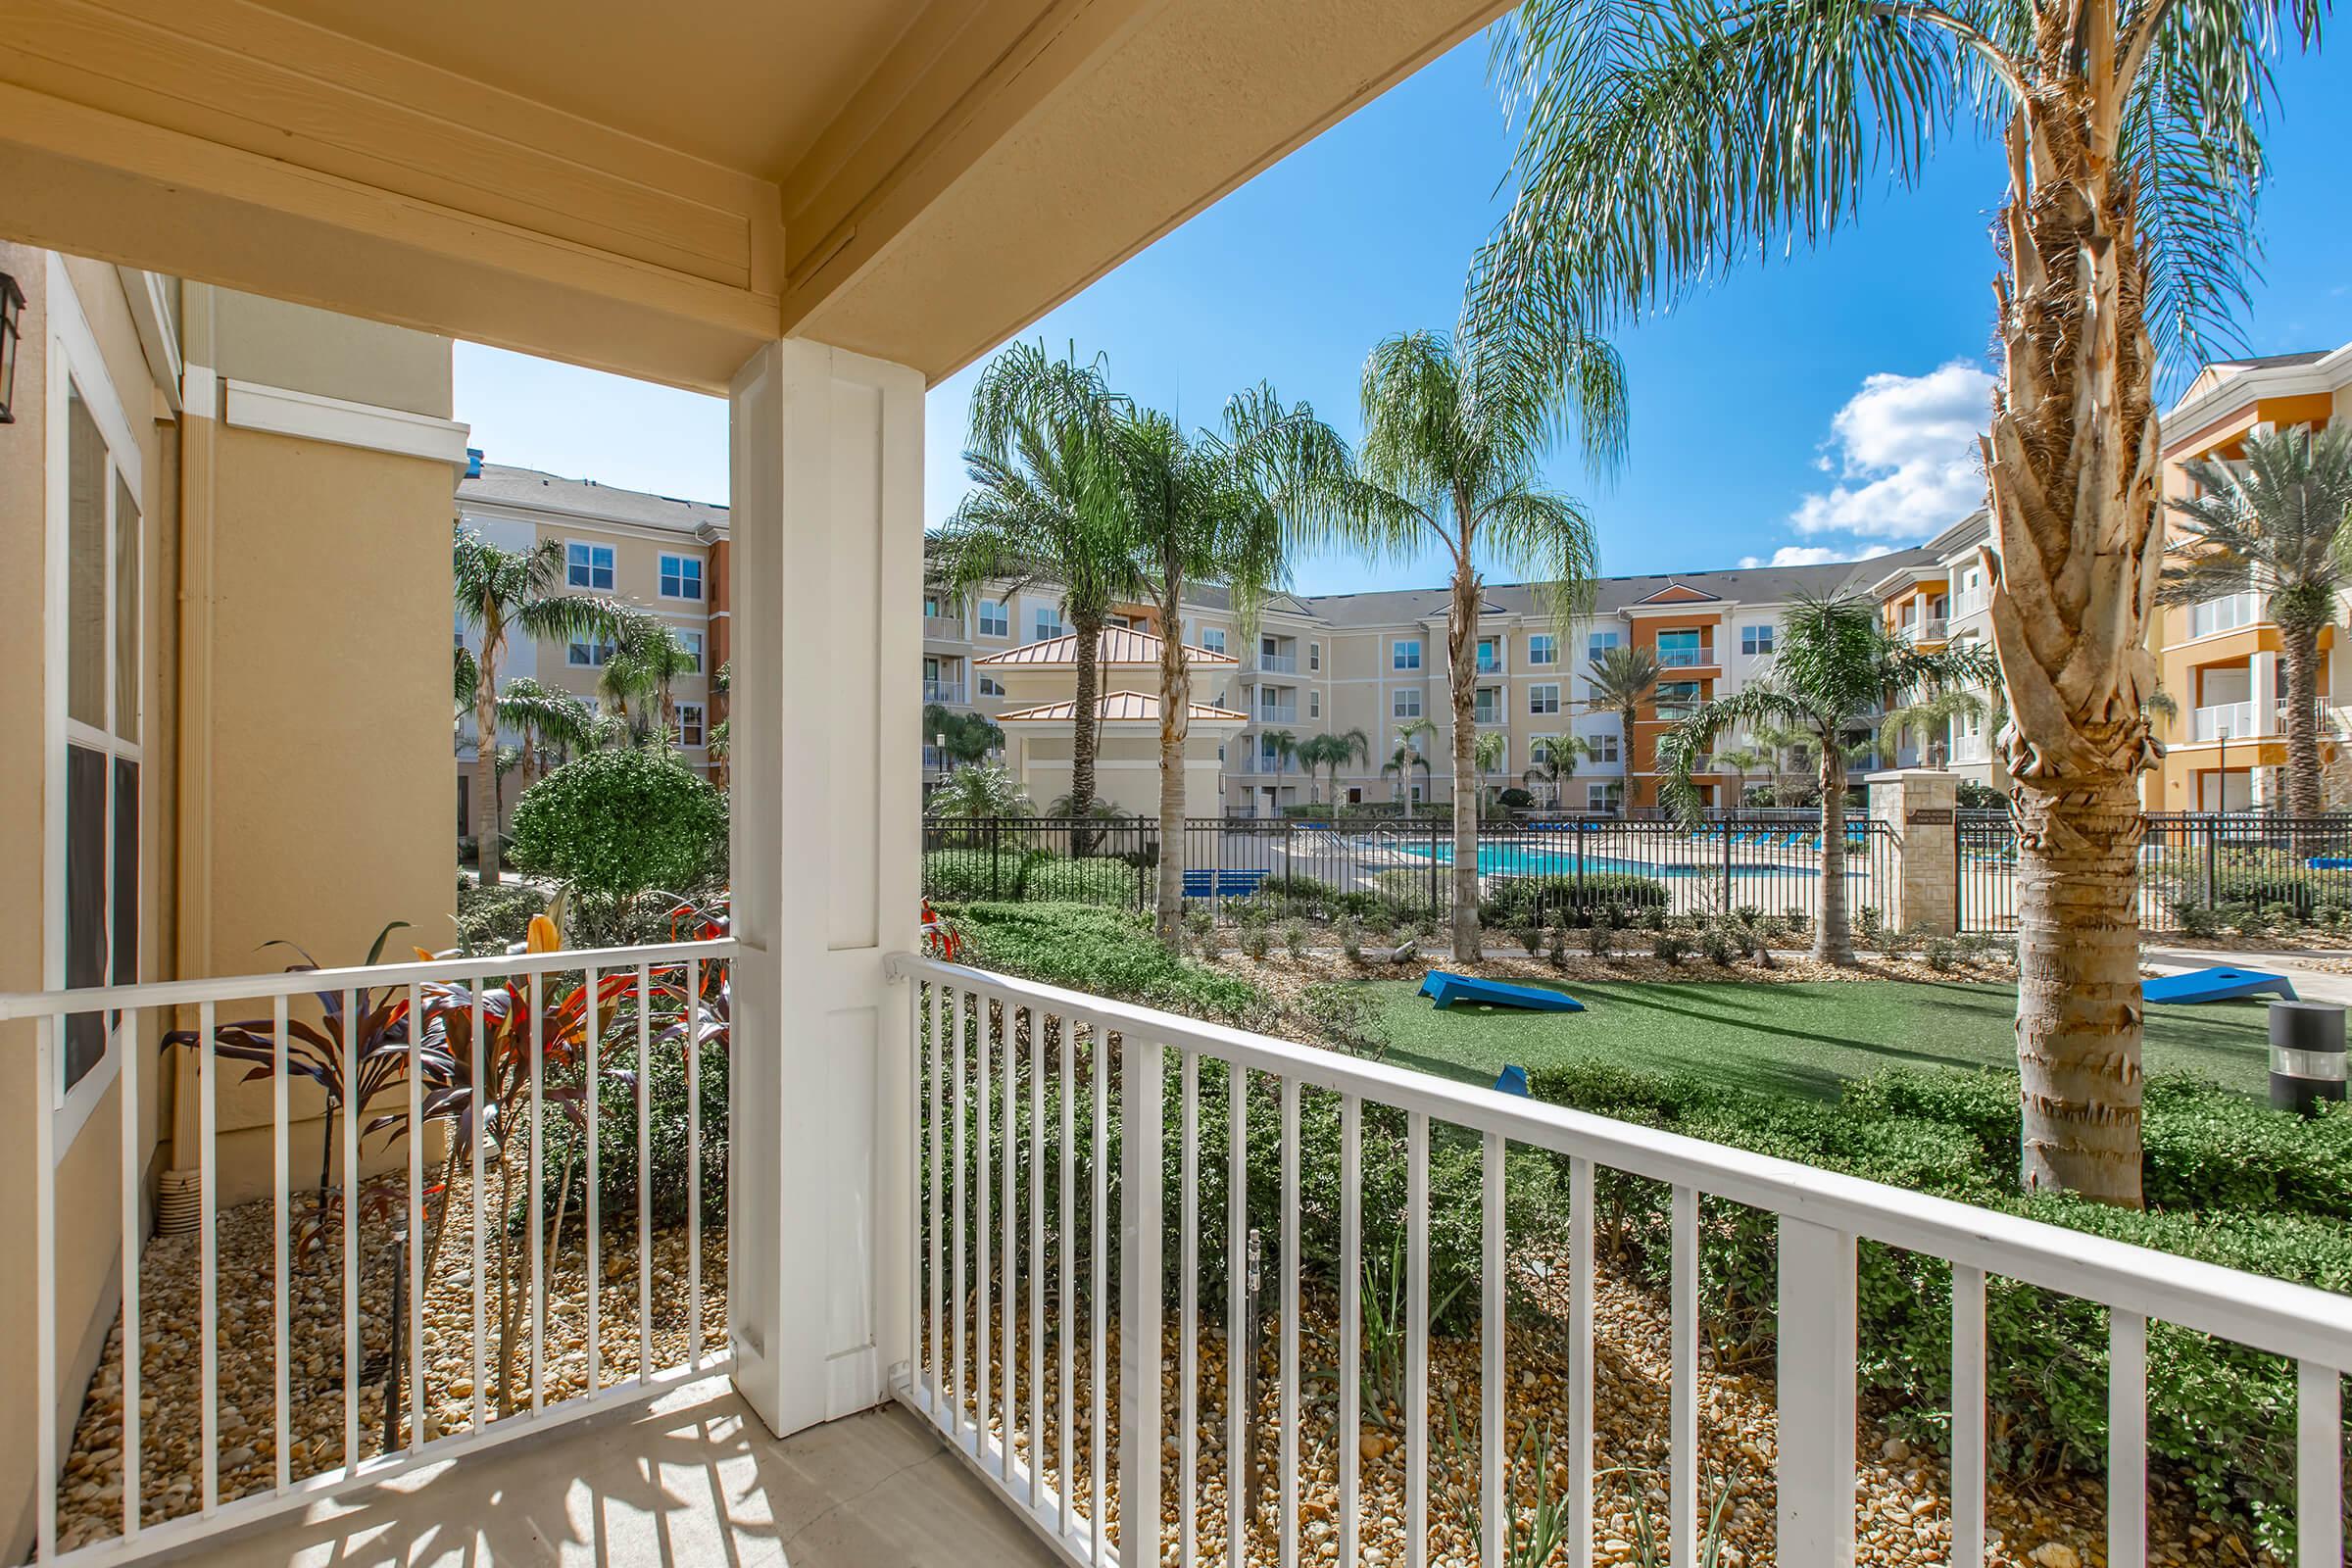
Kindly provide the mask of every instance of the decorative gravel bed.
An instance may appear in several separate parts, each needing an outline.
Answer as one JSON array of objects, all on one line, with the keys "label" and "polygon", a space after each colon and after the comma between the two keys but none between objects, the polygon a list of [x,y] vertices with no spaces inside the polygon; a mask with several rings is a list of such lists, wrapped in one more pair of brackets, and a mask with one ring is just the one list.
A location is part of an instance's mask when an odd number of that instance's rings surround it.
[{"label": "decorative gravel bed", "polygon": [[[142,1522],[150,1525],[200,1509],[202,1499],[199,1239],[188,1235],[151,1239],[142,1254],[140,1334]],[[220,1495],[223,1501],[275,1485],[275,1365],[273,1203],[264,1199],[220,1212],[217,1270]],[[289,1452],[295,1480],[342,1465],[345,1416],[342,1231],[331,1217],[312,1248],[295,1253],[290,1272]],[[453,1187],[451,1218],[427,1283],[424,1316],[426,1438],[468,1429],[473,1420],[471,1191],[463,1176]],[[118,1318],[91,1383],[59,1484],[59,1544],[66,1548],[120,1535],[122,1503],[122,1325]],[[393,1269],[390,1221],[362,1218],[360,1459],[384,1451],[384,1383]],[[551,1405],[587,1390],[585,1240],[574,1212],[549,1273],[543,1377],[544,1398]],[[633,1216],[606,1226],[601,1239],[599,1387],[635,1379],[639,1365],[637,1234]],[[653,1233],[652,1361],[656,1371],[685,1362],[690,1339],[688,1231],[682,1224]],[[723,1348],[726,1339],[726,1255],[724,1226],[705,1226],[702,1280],[704,1353]],[[527,1295],[511,1386],[514,1404],[527,1413],[531,1399]],[[488,1373],[497,1380],[497,1300],[494,1282],[486,1306]],[[513,1244],[519,1290],[527,1293],[526,1241]],[[292,1208],[299,1235],[309,1196],[296,1194]],[[484,1238],[494,1271],[498,1245],[494,1231]]]}]

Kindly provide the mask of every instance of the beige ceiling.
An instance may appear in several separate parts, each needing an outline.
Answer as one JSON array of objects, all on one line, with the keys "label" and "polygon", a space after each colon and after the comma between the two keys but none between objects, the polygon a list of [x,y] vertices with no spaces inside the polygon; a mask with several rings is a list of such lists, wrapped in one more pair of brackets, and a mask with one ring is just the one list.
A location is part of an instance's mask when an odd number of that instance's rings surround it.
[{"label": "beige ceiling", "polygon": [[1500,0],[0,0],[0,235],[706,390],[719,390],[761,342],[796,332],[946,375],[1492,17]]}]

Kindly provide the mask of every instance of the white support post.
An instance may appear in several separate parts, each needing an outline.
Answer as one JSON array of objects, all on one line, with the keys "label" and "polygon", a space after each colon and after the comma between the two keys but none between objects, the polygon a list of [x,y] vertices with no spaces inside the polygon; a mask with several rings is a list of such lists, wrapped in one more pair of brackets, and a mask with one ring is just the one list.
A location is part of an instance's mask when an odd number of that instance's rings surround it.
[{"label": "white support post", "polygon": [[885,955],[915,947],[918,926],[919,646],[913,613],[922,571],[921,373],[805,340],[786,340],[762,349],[737,374],[731,396],[733,688],[731,706],[733,931],[745,949],[732,976],[733,1039],[730,1079],[729,1321],[738,1390],[778,1436],[877,1403],[912,1342],[908,1298],[909,1004],[882,973]]},{"label": "white support post", "polygon": [[1777,1562],[1832,1568],[1853,1568],[1855,1548],[1856,1347],[1857,1319],[1855,1237],[1785,1215],[1779,1221]]}]

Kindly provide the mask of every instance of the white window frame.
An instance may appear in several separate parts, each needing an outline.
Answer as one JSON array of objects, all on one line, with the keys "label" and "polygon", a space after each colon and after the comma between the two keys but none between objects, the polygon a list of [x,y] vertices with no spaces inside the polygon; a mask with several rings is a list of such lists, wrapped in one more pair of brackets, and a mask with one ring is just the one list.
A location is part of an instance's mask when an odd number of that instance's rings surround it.
[{"label": "white window frame", "polygon": [[1002,639],[1010,637],[1010,608],[1004,601],[983,599],[978,602],[977,632],[980,636]]},{"label": "white window frame", "polygon": [[[675,602],[704,603],[703,562],[698,558],[664,552],[658,555],[657,569],[657,589],[659,598]],[[664,585],[674,563],[680,568],[677,574],[681,591],[673,593]],[[690,594],[682,590],[690,580],[693,590]]]},{"label": "white window frame", "polygon": [[[700,703],[680,702],[675,704],[681,750],[703,750],[707,745],[707,709]],[[689,713],[693,714],[693,726],[698,738],[690,742],[684,739],[687,730]]]},{"label": "white window frame", "polygon": [[1558,645],[1556,636],[1548,633],[1534,633],[1529,636],[1528,662],[1531,666],[1551,666],[1557,663]]},{"label": "white window frame", "polygon": [[1320,692],[1310,690],[1308,694],[1308,700],[1307,718],[1314,719],[1320,717]]},{"label": "white window frame", "polygon": [[1064,635],[1067,630],[1066,620],[1060,605],[1033,602],[1028,606],[1033,633],[1031,642],[1043,642]]},{"label": "white window frame", "polygon": [[1587,637],[1587,657],[1589,662],[1603,651],[1623,646],[1622,635],[1618,630],[1590,632]]},{"label": "white window frame", "polygon": [[[130,760],[138,765],[141,822],[136,827],[141,874],[150,862],[152,847],[144,840],[145,805],[156,785],[143,754],[152,716],[144,709],[145,677],[154,653],[141,627],[136,688],[141,706],[135,743],[116,737],[117,561],[116,501],[122,483],[139,499],[142,547],[151,509],[143,481],[143,458],[121,397],[108,375],[102,352],[61,258],[53,253],[47,257],[45,310],[48,319],[45,455],[45,514],[43,926],[42,968],[44,990],[65,990],[67,920],[67,794],[69,743],[95,750],[107,759],[103,843],[108,860],[109,980],[113,973],[112,919],[115,832],[114,761]],[[108,449],[104,619],[106,733],[68,717],[71,507],[68,402],[74,388]],[[47,1086],[55,1160],[62,1163],[102,1098],[120,1075],[122,1054],[119,1025],[109,1030],[101,1055],[70,1090],[62,1081],[68,1058],[61,1031],[52,1048],[57,1080]],[[151,598],[143,548],[139,547],[138,598],[142,619]],[[132,956],[133,975],[143,975],[143,941]],[[133,889],[140,926],[149,912]]]},{"label": "white window frame", "polygon": [[[571,668],[600,669],[605,667],[615,649],[612,644],[606,642],[585,642],[574,639],[566,643],[566,666]],[[574,656],[581,650],[587,650],[590,657],[583,659]]]},{"label": "white window frame", "polygon": [[1561,690],[1558,682],[1536,683],[1529,687],[1529,711],[1531,715],[1557,715],[1561,710]]},{"label": "white window frame", "polygon": [[707,637],[702,630],[683,628],[673,628],[673,634],[694,659],[693,673],[704,673]]},{"label": "white window frame", "polygon": [[[598,593],[617,592],[617,554],[614,546],[586,540],[566,539],[564,545],[566,567],[565,583],[567,588]],[[612,581],[599,588],[593,581],[597,566],[597,555],[600,551],[608,559],[604,567]],[[576,568],[571,557],[574,550],[587,552],[587,559],[584,568]],[[584,583],[573,576],[575,569],[585,569],[590,579]]]},{"label": "white window frame", "polygon": [[1586,809],[1591,810],[1612,810],[1621,808],[1623,796],[1623,786],[1620,780],[1592,780],[1586,783]]},{"label": "white window frame", "polygon": [[1392,640],[1392,669],[1401,671],[1418,670],[1423,667],[1423,647],[1421,638],[1400,638]]},{"label": "white window frame", "polygon": [[1760,657],[1774,655],[1777,629],[1772,622],[1741,625],[1740,629],[1741,651],[1743,657]]},{"label": "white window frame", "polygon": [[1206,651],[1220,654],[1227,653],[1227,642],[1226,631],[1219,627],[1203,627],[1200,632],[1200,646]]},{"label": "white window frame", "polygon": [[1396,689],[1392,702],[1392,717],[1398,719],[1418,719],[1424,716],[1422,695],[1419,687],[1403,686]]},{"label": "white window frame", "polygon": [[1308,668],[1310,672],[1319,671],[1321,667],[1321,644],[1317,641],[1309,641],[1308,646]]},{"label": "white window frame", "polygon": [[1619,761],[1620,746],[1620,736],[1614,730],[1590,737],[1591,743],[1594,749],[1591,760],[1599,764],[1613,764]]},{"label": "white window frame", "polygon": [[976,691],[978,696],[985,697],[1001,698],[1004,696],[1004,687],[993,676],[982,674],[977,677]]}]

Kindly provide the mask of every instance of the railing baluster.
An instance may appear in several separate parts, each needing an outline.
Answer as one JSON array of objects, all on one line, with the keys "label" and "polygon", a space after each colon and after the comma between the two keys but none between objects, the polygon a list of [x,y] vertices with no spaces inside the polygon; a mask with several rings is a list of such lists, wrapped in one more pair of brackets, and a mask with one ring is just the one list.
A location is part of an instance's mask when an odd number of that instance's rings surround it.
[{"label": "railing baluster", "polygon": [[1029,1044],[1029,1120],[1031,1128],[1029,1169],[1029,1502],[1033,1511],[1043,1510],[1045,1499],[1046,1445],[1044,1354],[1047,1262],[1045,1213],[1045,1170],[1048,1145],[1044,1093],[1047,1063],[1041,1017],[1033,1008],[1022,1008]]},{"label": "railing baluster", "polygon": [[[583,1388],[592,1396],[601,1385],[601,1290],[602,1284],[600,1152],[601,1090],[601,1020],[597,1004],[598,972],[593,965],[584,971],[585,1074],[586,1174],[585,1229],[586,1237],[584,1292],[586,1318],[585,1334],[586,1363]],[[648,1172],[640,1150],[639,1191],[645,1190]]]},{"label": "railing baluster", "polygon": [[[141,1528],[141,1377],[143,1352],[141,1299],[142,1206],[144,1147],[139,1125],[139,1077],[142,1053],[136,1008],[123,1013],[124,1039],[120,1091],[122,1298],[122,1536],[126,1543],[136,1540]],[[276,1467],[278,1487],[287,1485],[287,1327],[285,1217],[286,1146],[284,1128],[285,1075],[283,1069],[285,1001],[281,995],[276,1004],[275,1150],[276,1222],[273,1314]],[[211,1050],[209,1039],[199,1049]]]},{"label": "railing baluster", "polygon": [[1180,1054],[1180,1350],[1179,1561],[1182,1568],[1193,1568],[1198,1556],[1197,1503],[1199,1446],[1198,1273],[1199,1269],[1199,1053],[1188,1048]]},{"label": "railing baluster", "polygon": [[1248,1407],[1249,1367],[1255,1350],[1247,1333],[1248,1137],[1248,1069],[1237,1062],[1228,1064],[1229,1146],[1227,1251],[1227,1440],[1226,1448],[1228,1520],[1227,1562],[1246,1563],[1249,1535],[1248,1490],[1250,1465],[1249,1425],[1253,1413]]},{"label": "railing baluster", "polygon": [[2335,1368],[2306,1360],[2298,1364],[2297,1467],[2297,1508],[2298,1561],[2306,1568],[2338,1568],[2342,1560],[2342,1418],[2339,1373]]},{"label": "railing baluster", "polygon": [[[650,997],[640,988],[637,1014],[637,1067],[635,1095],[637,1118],[638,1298],[637,1307],[638,1380],[641,1384],[650,1378],[653,1359],[652,1325],[653,1303],[652,1144],[651,1109],[652,1043]],[[691,1135],[688,1148],[690,1182],[698,1164],[698,1150]],[[591,1295],[593,1300],[598,1289],[592,1284]]]},{"label": "railing baluster", "polygon": [[951,1435],[959,1440],[963,1429],[965,1401],[969,1392],[964,1360],[966,1289],[965,1223],[969,1193],[967,1163],[969,1152],[964,1109],[965,1063],[962,993],[951,993],[948,1021],[953,1049],[953,1089],[951,1103],[955,1172],[952,1228],[952,1373]]},{"label": "railing baluster", "polygon": [[944,1284],[948,1132],[946,1105],[947,1017],[945,983],[932,981],[928,1004],[930,1082],[929,1115],[927,1131],[928,1176],[924,1197],[930,1250],[928,1286],[929,1327],[930,1414],[935,1423],[940,1422],[945,1412],[948,1384],[945,1360],[946,1312]]},{"label": "railing baluster", "polygon": [[2110,1353],[2107,1568],[2144,1568],[2146,1524],[2146,1317],[2113,1308],[2110,1315]]},{"label": "railing baluster", "polygon": [[1984,1485],[1986,1423],[1985,1396],[1985,1279],[1984,1270],[1966,1265],[1953,1266],[1952,1468],[1951,1472],[1952,1560],[1956,1568],[1983,1568],[1985,1543]]},{"label": "railing baluster", "polygon": [[1362,1299],[1360,1156],[1361,1099],[1355,1094],[1345,1094],[1342,1102],[1342,1194],[1340,1280],[1339,1420],[1335,1440],[1338,1450],[1340,1489],[1338,1559],[1341,1568],[1355,1568],[1360,1526],[1361,1330]]},{"label": "railing baluster", "polygon": [[1106,1223],[1110,1055],[1107,1030],[1090,1021],[1088,1029],[1094,1098],[1092,1183],[1090,1210],[1092,1278],[1090,1291],[1091,1532],[1093,1561],[1099,1565],[1110,1560],[1107,1519],[1108,1477],[1107,1429],[1111,1411],[1106,1385],[1107,1289],[1107,1250],[1111,1244]]},{"label": "railing baluster", "polygon": [[[198,1054],[200,1197],[200,1296],[199,1324],[201,1343],[200,1438],[202,1461],[202,1513],[209,1518],[219,1507],[218,1216],[218,1066],[211,1049],[202,1049]],[[199,1006],[199,1040],[209,1044],[216,1036],[217,1004],[206,1002]],[[352,1211],[347,1201],[347,1223]]]},{"label": "railing baluster", "polygon": [[1694,1561],[1698,1501],[1697,1437],[1697,1193],[1678,1184],[1672,1192],[1671,1276],[1671,1445],[1669,1486],[1671,1559],[1677,1564]]},{"label": "railing baluster", "polygon": [[[341,1223],[344,1242],[344,1284],[343,1298],[345,1408],[343,1463],[346,1476],[356,1473],[359,1465],[360,1398],[358,1382],[362,1356],[359,1317],[360,1285],[358,1205],[359,1119],[351,1097],[360,1079],[357,991],[346,987],[340,997],[344,1052],[343,1100],[339,1106],[342,1161]],[[209,1045],[212,1035],[208,1020],[199,1037]]]},{"label": "railing baluster", "polygon": [[1075,1029],[1068,1014],[1054,1015],[1059,1042],[1059,1151],[1058,1214],[1060,1234],[1057,1417],[1058,1458],[1057,1478],[1060,1499],[1059,1532],[1065,1543],[1074,1531],[1077,1488],[1074,1467],[1076,1294],[1078,1279],[1075,1220]]},{"label": "railing baluster", "polygon": [[[700,958],[689,956],[685,968],[684,1053],[688,1107],[688,1227],[689,1363],[699,1368],[704,1358],[704,1324],[702,1271],[702,1125],[699,1073],[701,975]],[[641,995],[650,975],[646,966],[640,965]],[[919,1264],[910,1276],[919,1292],[920,1271]]]},{"label": "railing baluster", "polygon": [[1018,1142],[1016,1051],[1017,1047],[1017,1013],[1009,998],[999,1004],[1003,1038],[1003,1153],[1001,1161],[1001,1249],[1003,1276],[1000,1295],[1001,1358],[1004,1370],[1001,1405],[1004,1436],[1001,1457],[1003,1479],[1009,1486],[1014,1474],[1017,1403],[1015,1374],[1018,1357],[1016,1330],[1018,1264],[1015,1245],[1017,1209],[1016,1163]]},{"label": "railing baluster", "polygon": [[57,1555],[58,1396],[56,1297],[57,1267],[55,1101],[62,1084],[63,1037],[67,1030],[68,1014],[44,1014],[35,1023],[35,1212],[36,1394],[35,1561],[46,1563]]},{"label": "railing baluster", "polygon": [[985,1465],[988,1448],[992,1371],[991,1298],[993,1278],[990,1164],[992,1129],[992,1054],[990,1040],[991,999],[985,994],[973,995],[975,1048],[973,1093],[975,1116],[974,1341],[975,1398],[975,1449]]},{"label": "railing baluster", "polygon": [[1856,1305],[1855,1238],[1783,1213],[1779,1218],[1777,1373],[1778,1404],[1777,1560],[1786,1563],[1851,1564],[1855,1547]]},{"label": "railing baluster", "polygon": [[407,1069],[409,1111],[409,1236],[406,1250],[410,1401],[410,1447],[413,1452],[423,1445],[425,1417],[423,1327],[423,1254],[425,1239],[423,1197],[423,1015],[421,983],[412,981],[409,998]]},{"label": "railing baluster", "polygon": [[[291,1483],[290,1368],[291,1364],[290,1257],[291,1200],[289,1080],[287,1065],[290,1004],[283,993],[273,998],[271,1049],[273,1333],[276,1352],[273,1373],[274,1414],[273,1427],[275,1482],[281,1491]],[[125,1450],[126,1501],[135,1492],[135,1446]],[[126,1370],[136,1366],[127,1347],[138,1343],[127,1334],[135,1324],[135,1313],[126,1311]],[[126,1419],[136,1410],[134,1375],[125,1393]],[[136,1281],[126,1266],[126,1305],[135,1302]],[[210,1051],[214,1043],[205,1040],[198,1049]],[[125,1074],[136,1071],[126,1056]]]},{"label": "railing baluster", "polygon": [[1298,1549],[1299,1478],[1298,1426],[1301,1407],[1298,1396],[1299,1231],[1299,1160],[1300,1082],[1296,1076],[1286,1075],[1281,1081],[1281,1188],[1282,1280],[1280,1364],[1280,1399],[1281,1568],[1297,1568]]},{"label": "railing baluster", "polygon": [[530,1354],[531,1404],[534,1415],[544,1410],[544,1371],[546,1273],[544,1257],[543,1184],[543,1058],[542,973],[536,969],[531,972],[528,991],[529,1032],[529,1110],[530,1132],[527,1184],[529,1244],[531,1250],[531,1338]]},{"label": "railing baluster", "polygon": [[1593,1222],[1595,1164],[1589,1156],[1570,1157],[1571,1211],[1570,1313],[1569,1317],[1571,1435],[1568,1461],[1569,1477],[1565,1500],[1569,1521],[1569,1568],[1592,1568],[1593,1552],[1594,1361],[1594,1262]]},{"label": "railing baluster", "polygon": [[[1163,1166],[1162,1046],[1129,1031],[1121,1036],[1120,1107],[1122,1130],[1119,1447],[1120,1521],[1119,1561],[1147,1568],[1159,1562],[1161,1422]],[[1104,1053],[1109,1032],[1097,1027],[1098,1050]],[[1097,1541],[1106,1535],[1098,1513]]]},{"label": "railing baluster", "polygon": [[1507,1510],[1509,1453],[1504,1442],[1505,1348],[1503,1249],[1505,1139],[1492,1131],[1485,1136],[1482,1168],[1482,1408],[1481,1517],[1483,1526],[1482,1564],[1497,1568],[1507,1562],[1511,1526]]},{"label": "railing baluster", "polygon": [[1429,1278],[1429,1115],[1417,1110],[1410,1113],[1408,1128],[1408,1264],[1407,1410],[1405,1447],[1407,1479],[1406,1561],[1409,1568],[1426,1568],[1428,1544],[1429,1407],[1428,1403]]},{"label": "railing baluster", "polygon": [[[492,1096],[486,1078],[488,1064],[483,1033],[483,989],[488,980],[479,978],[469,990],[469,1081],[472,1087],[471,1212],[471,1279],[473,1427],[477,1434],[485,1430],[489,1420],[487,1297],[486,1161],[488,1126],[486,1118]],[[497,1129],[502,1140],[513,1130],[503,1126]]]}]

